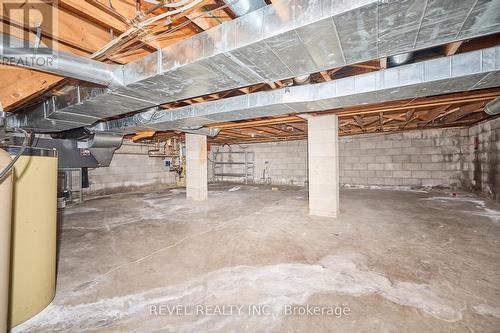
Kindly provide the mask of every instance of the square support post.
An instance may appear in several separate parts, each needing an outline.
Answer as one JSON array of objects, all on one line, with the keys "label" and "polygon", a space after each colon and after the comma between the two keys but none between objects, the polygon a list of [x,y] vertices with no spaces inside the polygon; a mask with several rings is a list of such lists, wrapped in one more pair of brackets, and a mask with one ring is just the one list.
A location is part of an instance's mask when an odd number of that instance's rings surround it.
[{"label": "square support post", "polygon": [[186,198],[197,201],[203,201],[208,199],[208,180],[207,169],[208,165],[207,158],[207,139],[205,135],[192,134],[186,133]]},{"label": "square support post", "polygon": [[326,115],[322,116],[308,117],[308,161],[309,183],[309,213],[314,216],[333,217],[337,217],[339,210],[339,160],[338,137],[338,119],[337,115]]}]

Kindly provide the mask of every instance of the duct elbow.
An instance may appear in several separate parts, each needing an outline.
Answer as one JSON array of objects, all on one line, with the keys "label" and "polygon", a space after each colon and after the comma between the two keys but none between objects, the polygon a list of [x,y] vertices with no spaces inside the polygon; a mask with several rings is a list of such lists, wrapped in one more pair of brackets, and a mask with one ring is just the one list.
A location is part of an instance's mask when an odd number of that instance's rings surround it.
[{"label": "duct elbow", "polygon": [[409,52],[405,53],[392,56],[388,58],[390,63],[394,66],[399,66],[408,63],[413,57],[413,52]]},{"label": "duct elbow", "polygon": [[239,17],[247,14],[251,12],[267,5],[265,1],[263,0],[241,0],[237,1],[231,0],[223,0],[224,2],[231,10],[235,15]]},{"label": "duct elbow", "polygon": [[500,97],[498,97],[494,100],[489,102],[484,108],[484,110],[487,114],[492,115],[496,115],[500,114]]}]

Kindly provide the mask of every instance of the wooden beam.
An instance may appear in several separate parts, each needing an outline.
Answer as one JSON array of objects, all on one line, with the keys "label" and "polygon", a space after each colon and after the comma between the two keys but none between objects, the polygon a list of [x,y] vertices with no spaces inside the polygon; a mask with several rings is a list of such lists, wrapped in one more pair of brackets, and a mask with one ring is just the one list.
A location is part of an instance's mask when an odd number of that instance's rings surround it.
[{"label": "wooden beam", "polygon": [[460,103],[478,101],[487,101],[492,100],[500,94],[500,89],[492,89],[491,91],[485,92],[472,92],[465,94],[461,93],[427,98],[419,100],[414,100],[409,102],[401,101],[397,101],[398,106],[389,106],[394,103],[383,103],[379,106],[353,107],[340,110],[336,112],[339,116],[350,116],[358,114],[377,114],[380,112],[385,112],[407,110],[415,108],[417,109],[434,107],[435,106],[450,105]]},{"label": "wooden beam", "polygon": [[349,67],[359,68],[364,69],[378,70],[380,67],[375,65],[361,64],[352,64],[354,65],[349,65]]},{"label": "wooden beam", "polygon": [[27,69],[21,68],[3,66],[0,69],[0,77],[2,78],[0,81],[0,100],[5,112],[10,110],[24,100],[38,96],[56,85],[63,80],[63,78],[55,75],[49,74]]},{"label": "wooden beam", "polygon": [[294,128],[294,129],[304,133],[306,132],[306,130],[301,128],[298,126],[296,125],[298,124],[293,124],[286,122],[285,125],[290,127]]},{"label": "wooden beam", "polygon": [[463,43],[463,41],[459,41],[451,43],[450,43],[443,46],[443,50],[445,55],[447,56],[451,56],[455,54]]},{"label": "wooden beam", "polygon": [[380,62],[380,69],[386,69],[387,67],[387,59],[388,58],[384,57],[379,60]]},{"label": "wooden beam", "polygon": [[249,94],[250,92],[250,87],[247,87],[238,89],[240,91],[244,93],[245,94]]},{"label": "wooden beam", "polygon": [[261,125],[265,125],[278,124],[285,122],[289,123],[300,122],[304,122],[304,119],[294,116],[287,116],[278,118],[271,119],[259,120],[255,120],[237,123],[235,122],[216,124],[212,124],[207,127],[212,127],[222,129],[238,128],[253,127]]},{"label": "wooden beam", "polygon": [[[130,26],[130,22],[128,24],[124,18],[130,21],[134,17],[127,17],[122,14],[122,20],[100,9],[87,1],[77,0],[59,0],[58,4],[60,7],[81,17],[100,26],[111,29],[118,35],[126,31]],[[141,40],[150,51],[154,51],[157,47],[154,43],[150,43],[144,40]],[[116,13],[120,15],[115,8]]]},{"label": "wooden beam", "polygon": [[364,122],[362,116],[358,115],[356,115],[352,117],[354,118],[354,119],[359,126],[363,131],[365,131]]},{"label": "wooden beam", "polygon": [[450,105],[445,105],[434,108],[422,115],[421,118],[425,121],[422,125],[422,127],[424,127],[431,123],[450,108]]},{"label": "wooden beam", "polygon": [[[94,52],[110,41],[110,37],[109,30],[91,22],[87,21],[83,18],[75,15],[63,8],[60,8],[57,13],[58,20],[57,23],[58,27],[57,31],[53,31],[49,21],[40,21],[43,36],[54,39],[57,41],[85,51],[89,53]],[[1,18],[11,25],[23,26],[22,10],[11,10],[9,16],[4,16]],[[45,3],[37,7],[44,16],[49,16],[53,10],[52,4]],[[19,9],[22,9],[23,3],[19,3]],[[29,27],[24,27],[28,29]]]},{"label": "wooden beam", "polygon": [[[128,17],[124,15],[123,15],[114,8],[104,4],[96,0],[84,0],[109,15],[114,17],[124,23],[128,25],[132,24],[132,20]],[[110,4],[113,2],[109,2]]]},{"label": "wooden beam", "polygon": [[331,81],[331,78],[328,72],[326,71],[321,71],[320,73],[324,80],[327,81]]},{"label": "wooden beam", "polygon": [[415,112],[415,110],[414,108],[409,110],[405,113],[406,120],[402,126],[401,129],[404,129],[412,120],[413,116]]},{"label": "wooden beam", "polygon": [[288,135],[292,134],[291,132],[280,128],[276,127],[276,125],[282,125],[284,126],[283,122],[282,124],[271,124],[266,126],[266,128],[270,128],[282,133],[286,134],[284,135]]},{"label": "wooden beam", "polygon": [[452,123],[457,121],[465,117],[470,114],[477,112],[479,112],[483,110],[485,103],[483,102],[479,102],[481,103],[475,103],[467,105],[461,106],[458,110],[443,117],[443,121],[446,123]]},{"label": "wooden beam", "polygon": [[146,131],[138,132],[137,132],[135,136],[132,139],[133,142],[136,142],[142,139],[146,138],[150,138],[154,136],[156,132],[151,130]]}]

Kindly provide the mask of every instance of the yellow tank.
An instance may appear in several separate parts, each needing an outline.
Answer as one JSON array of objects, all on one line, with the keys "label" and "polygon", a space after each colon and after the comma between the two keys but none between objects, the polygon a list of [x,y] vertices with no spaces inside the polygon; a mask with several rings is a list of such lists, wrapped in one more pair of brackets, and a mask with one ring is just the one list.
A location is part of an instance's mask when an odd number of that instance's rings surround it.
[{"label": "yellow tank", "polygon": [[[0,332],[7,332],[8,302],[10,254],[11,222],[12,190],[12,172],[0,180]],[[1,149],[0,150],[0,173],[12,161],[8,153]]]},{"label": "yellow tank", "polygon": [[[56,151],[36,148],[26,150],[16,163],[14,169],[14,182],[11,259],[11,282],[9,299],[10,303],[9,312],[9,326],[13,327],[34,316],[46,307],[52,300],[55,294],[56,259],[57,189],[57,158]],[[11,155],[15,155],[19,148],[6,148]]]}]

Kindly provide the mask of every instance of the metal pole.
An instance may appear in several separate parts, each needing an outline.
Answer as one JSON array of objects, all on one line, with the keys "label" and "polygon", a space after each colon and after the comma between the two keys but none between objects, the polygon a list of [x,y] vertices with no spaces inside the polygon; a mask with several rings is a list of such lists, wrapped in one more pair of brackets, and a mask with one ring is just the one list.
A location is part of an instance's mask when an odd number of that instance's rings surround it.
[{"label": "metal pole", "polygon": [[245,184],[248,184],[248,154],[245,150],[244,154],[245,158]]},{"label": "metal pole", "polygon": [[79,204],[82,204],[83,202],[83,176],[82,169],[79,169],[79,181],[80,185],[79,200]]}]

